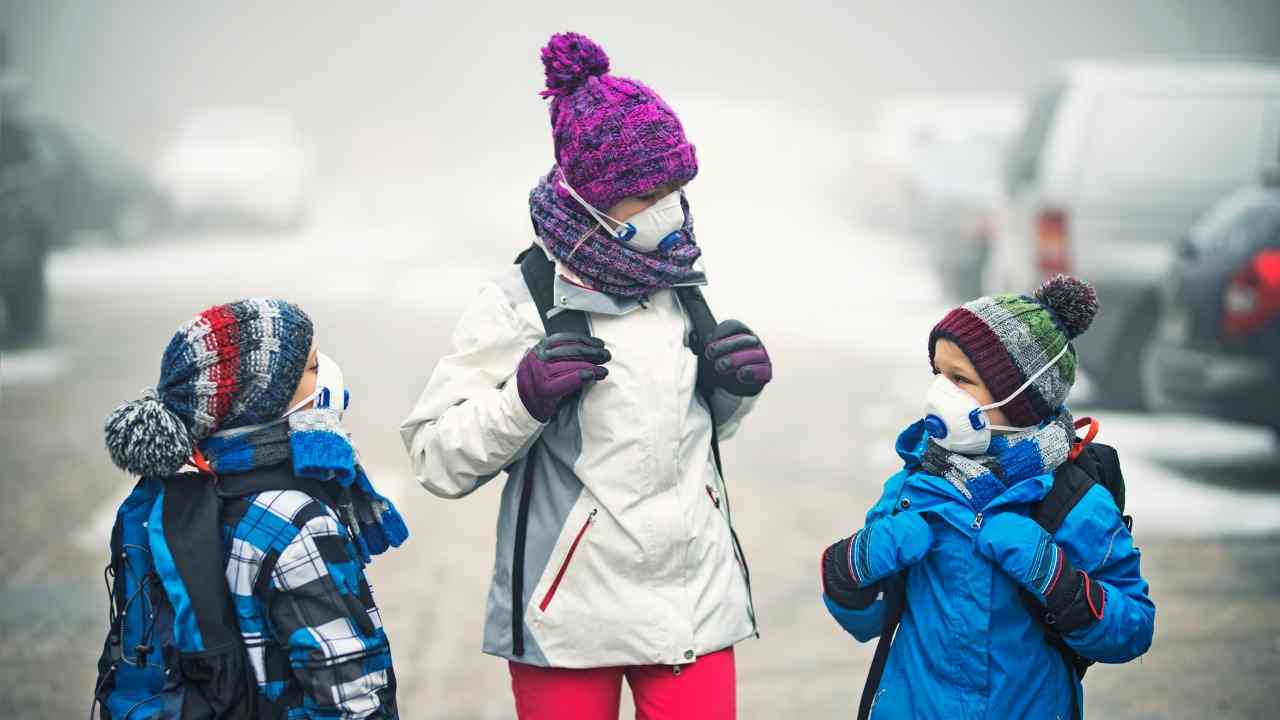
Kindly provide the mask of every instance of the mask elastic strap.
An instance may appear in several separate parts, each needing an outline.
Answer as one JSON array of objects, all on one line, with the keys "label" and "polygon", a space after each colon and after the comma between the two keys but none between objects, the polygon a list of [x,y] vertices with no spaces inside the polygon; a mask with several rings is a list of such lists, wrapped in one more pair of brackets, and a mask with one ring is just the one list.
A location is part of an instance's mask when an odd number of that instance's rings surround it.
[{"label": "mask elastic strap", "polygon": [[625,224],[595,209],[592,205],[588,203],[566,182],[561,171],[561,177],[558,183],[610,234],[614,234],[616,231],[610,228],[604,220],[607,219],[612,222],[621,227]]},{"label": "mask elastic strap", "polygon": [[[1041,368],[1016,390],[1003,400],[992,404],[981,406],[982,411],[998,408],[1010,402],[1028,388],[1038,378],[1057,363],[1070,347],[1068,342],[1048,363]],[[992,426],[994,428],[1007,430],[1011,428]]]},{"label": "mask elastic strap", "polygon": [[254,425],[237,427],[212,433],[209,437],[234,437],[252,432],[276,425],[287,421],[290,416],[300,410],[318,397],[320,390],[318,389],[311,394],[297,403],[278,418],[267,422]]}]

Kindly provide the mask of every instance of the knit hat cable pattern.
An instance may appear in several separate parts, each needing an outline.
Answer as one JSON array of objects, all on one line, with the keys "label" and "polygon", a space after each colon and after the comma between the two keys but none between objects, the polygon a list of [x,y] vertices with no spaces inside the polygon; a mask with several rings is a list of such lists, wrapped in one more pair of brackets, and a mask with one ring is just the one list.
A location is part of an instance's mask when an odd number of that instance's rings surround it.
[{"label": "knit hat cable pattern", "polygon": [[164,476],[177,471],[190,458],[195,444],[219,430],[257,424],[281,417],[303,374],[313,338],[313,322],[299,307],[286,301],[269,298],[253,298],[208,308],[178,329],[164,353],[158,385],[143,391],[141,398],[122,404],[108,415],[104,428],[107,449],[117,467],[139,476]]},{"label": "knit hat cable pattern", "polygon": [[584,35],[571,32],[553,35],[541,52],[547,87],[539,94],[549,98],[556,164],[563,170],[567,182],[591,205],[604,211],[625,197],[641,195],[667,183],[683,184],[695,178],[698,170],[695,148],[685,137],[683,126],[671,108],[652,90],[638,81],[609,74],[610,60],[602,48]]},{"label": "knit hat cable pattern", "polygon": [[[937,339],[944,338],[957,344],[973,365],[995,400],[1004,400],[1058,354],[1062,348],[1088,329],[1099,309],[1094,287],[1074,277],[1059,275],[1045,283],[1032,296],[1005,294],[979,298],[949,312],[933,329],[929,338],[929,353],[932,366]],[[1002,408],[1012,424],[1030,427],[1054,415],[1064,404],[1075,379],[1077,357],[1073,346],[1057,361],[1052,369],[1042,374],[1023,392]]]}]

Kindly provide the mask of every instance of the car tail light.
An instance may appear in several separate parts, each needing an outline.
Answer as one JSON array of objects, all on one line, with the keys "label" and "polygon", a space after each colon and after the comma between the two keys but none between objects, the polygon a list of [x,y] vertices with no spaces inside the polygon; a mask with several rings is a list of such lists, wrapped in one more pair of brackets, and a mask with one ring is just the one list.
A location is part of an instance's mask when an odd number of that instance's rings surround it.
[{"label": "car tail light", "polygon": [[1274,318],[1280,315],[1280,250],[1269,249],[1258,252],[1233,274],[1224,293],[1223,333],[1229,337],[1237,337],[1253,333],[1263,328]]},{"label": "car tail light", "polygon": [[1067,216],[1064,211],[1053,209],[1045,209],[1040,212],[1037,221],[1038,267],[1043,278],[1048,278],[1069,272],[1068,246],[1069,242]]}]

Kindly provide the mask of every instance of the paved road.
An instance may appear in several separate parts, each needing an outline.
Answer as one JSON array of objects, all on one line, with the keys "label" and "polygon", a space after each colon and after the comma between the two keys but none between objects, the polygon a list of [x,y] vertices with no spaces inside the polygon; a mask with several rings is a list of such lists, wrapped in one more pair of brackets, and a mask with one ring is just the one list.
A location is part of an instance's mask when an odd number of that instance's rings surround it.
[{"label": "paved road", "polygon": [[[102,533],[129,480],[111,467],[101,445],[101,421],[109,409],[155,379],[161,350],[177,324],[206,304],[284,287],[316,317],[321,346],[342,363],[354,394],[348,421],[378,482],[388,488],[410,519],[412,538],[403,551],[376,561],[370,572],[392,640],[406,718],[512,718],[505,666],[478,651],[499,487],[490,485],[464,501],[439,501],[412,484],[395,429],[445,348],[457,306],[483,271],[455,256],[426,256],[400,245],[353,249],[336,240],[203,238],[145,251],[82,251],[56,258],[51,270],[53,327],[45,347],[5,355],[0,362],[0,528],[0,717],[83,718],[105,624]],[[856,527],[894,463],[891,439],[918,409],[928,379],[922,341],[942,307],[933,291],[886,280],[912,264],[910,250],[869,239],[851,248],[857,260],[824,264],[822,282],[845,282],[860,291],[827,298],[800,317],[778,306],[802,301],[813,275],[774,278],[764,290],[742,275],[753,259],[722,262],[717,307],[751,322],[769,342],[779,377],[739,436],[725,447],[736,524],[751,561],[763,639],[739,646],[742,718],[851,717],[870,654],[830,622],[818,598],[817,555],[825,544]],[[1268,437],[1254,431],[1189,421],[1118,416],[1103,428],[1115,443],[1135,447],[1128,474],[1146,570],[1159,606],[1155,646],[1141,662],[1092,670],[1086,684],[1091,717],[1274,718],[1271,687],[1280,670],[1280,512],[1275,493],[1280,463]],[[1227,453],[1187,453],[1186,446],[1207,435]],[[1221,529],[1239,526],[1248,533],[1224,538]],[[511,254],[501,247],[485,256],[494,259]]]}]

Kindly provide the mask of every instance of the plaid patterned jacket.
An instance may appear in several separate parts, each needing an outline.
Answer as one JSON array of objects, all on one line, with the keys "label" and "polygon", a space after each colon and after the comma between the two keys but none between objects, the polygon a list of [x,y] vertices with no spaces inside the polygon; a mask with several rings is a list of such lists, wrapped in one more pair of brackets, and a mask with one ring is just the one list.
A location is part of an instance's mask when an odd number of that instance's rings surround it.
[{"label": "plaid patterned jacket", "polygon": [[234,600],[241,632],[262,695],[276,707],[281,718],[398,718],[395,697],[396,684],[389,645],[369,586],[347,530],[326,504],[298,490],[271,490],[226,502],[223,514],[226,575]]}]

